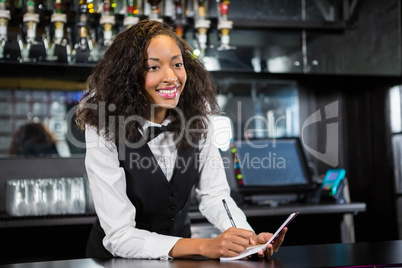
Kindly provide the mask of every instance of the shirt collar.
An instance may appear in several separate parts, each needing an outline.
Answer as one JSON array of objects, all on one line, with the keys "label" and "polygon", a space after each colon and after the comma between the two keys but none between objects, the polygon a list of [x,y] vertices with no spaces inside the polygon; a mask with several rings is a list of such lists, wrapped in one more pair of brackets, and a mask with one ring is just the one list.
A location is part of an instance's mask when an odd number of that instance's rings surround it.
[{"label": "shirt collar", "polygon": [[169,115],[169,116],[165,118],[165,119],[162,123],[162,124],[155,123],[151,121],[147,120],[145,120],[143,126],[142,125],[144,132],[148,127],[153,126],[159,126],[157,127],[165,126],[174,121],[175,119],[175,117],[171,115]]}]

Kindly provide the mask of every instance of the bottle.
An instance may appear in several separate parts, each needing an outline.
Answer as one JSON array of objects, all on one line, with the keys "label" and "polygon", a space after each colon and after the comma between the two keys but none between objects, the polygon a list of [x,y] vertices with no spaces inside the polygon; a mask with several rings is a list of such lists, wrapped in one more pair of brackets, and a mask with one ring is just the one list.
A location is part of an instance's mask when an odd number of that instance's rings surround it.
[{"label": "bottle", "polygon": [[77,42],[75,43],[73,53],[75,63],[86,63],[90,61],[91,51],[93,49],[93,45],[91,40],[89,36],[88,24],[87,23],[88,9],[88,5],[86,0],[79,0],[79,11],[78,22],[76,23],[77,31]]},{"label": "bottle", "polygon": [[111,0],[104,0],[103,3],[103,8],[102,15],[100,19],[100,24],[102,28],[103,37],[100,45],[104,47],[106,47],[110,46],[113,41],[114,35],[113,28],[115,24],[115,18],[113,14],[113,10]]},{"label": "bottle", "polygon": [[6,4],[5,0],[0,0],[0,59],[4,58],[4,48],[8,39],[8,31],[7,33],[8,22],[10,19],[10,11],[8,10],[6,10]]},{"label": "bottle", "polygon": [[159,4],[161,3],[161,0],[148,0],[148,2],[151,6],[151,12],[149,16],[149,19],[152,20],[162,21],[162,19],[160,17],[160,8]]},{"label": "bottle", "polygon": [[184,22],[183,5],[182,0],[173,0],[174,6],[174,16],[175,26],[175,30],[178,36],[183,37],[184,31]]},{"label": "bottle", "polygon": [[124,25],[126,29],[138,23],[139,19],[136,15],[138,15],[138,10],[137,1],[133,0],[127,0],[127,4],[126,15],[124,19],[123,24]]}]

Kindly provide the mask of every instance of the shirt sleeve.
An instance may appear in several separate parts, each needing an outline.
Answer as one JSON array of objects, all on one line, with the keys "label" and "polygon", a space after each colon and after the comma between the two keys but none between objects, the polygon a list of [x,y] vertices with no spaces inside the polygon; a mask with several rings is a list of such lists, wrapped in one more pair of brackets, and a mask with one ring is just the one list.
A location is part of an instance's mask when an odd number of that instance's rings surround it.
[{"label": "shirt sleeve", "polygon": [[237,228],[241,228],[249,230],[253,230],[248,222],[244,213],[237,205],[230,195],[230,187],[228,183],[221,155],[218,148],[216,147],[211,139],[214,129],[211,123],[207,137],[201,144],[199,165],[200,180],[195,190],[196,196],[199,202],[199,210],[208,220],[212,224],[222,232],[231,227],[232,227],[230,220],[222,203],[222,199],[225,199],[231,212],[232,216]]},{"label": "shirt sleeve", "polygon": [[112,255],[125,258],[158,259],[170,259],[169,252],[176,243],[179,237],[168,236],[159,234],[136,228],[136,224],[135,220],[136,210],[126,194],[126,179],[124,171],[119,165],[117,149],[113,142],[108,142],[102,135],[98,135],[95,129],[87,126],[85,135],[87,147],[85,163],[96,212],[99,218],[101,226],[105,232],[106,235],[103,241],[103,245]]}]

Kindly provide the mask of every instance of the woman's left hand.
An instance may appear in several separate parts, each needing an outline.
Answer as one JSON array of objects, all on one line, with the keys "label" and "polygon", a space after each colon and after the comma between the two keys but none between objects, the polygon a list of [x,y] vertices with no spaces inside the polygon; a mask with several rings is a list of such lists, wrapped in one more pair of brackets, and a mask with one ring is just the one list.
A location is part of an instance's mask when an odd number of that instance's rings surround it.
[{"label": "woman's left hand", "polygon": [[[257,253],[259,257],[263,258],[266,257],[272,256],[275,251],[276,253],[284,240],[285,235],[287,231],[287,227],[285,227],[279,234],[277,238],[275,239],[273,243],[268,244],[265,250],[264,251],[260,251]],[[254,236],[252,240],[250,240],[251,245],[260,244],[265,244],[271,238],[273,234],[271,233],[263,232],[259,234]]]}]

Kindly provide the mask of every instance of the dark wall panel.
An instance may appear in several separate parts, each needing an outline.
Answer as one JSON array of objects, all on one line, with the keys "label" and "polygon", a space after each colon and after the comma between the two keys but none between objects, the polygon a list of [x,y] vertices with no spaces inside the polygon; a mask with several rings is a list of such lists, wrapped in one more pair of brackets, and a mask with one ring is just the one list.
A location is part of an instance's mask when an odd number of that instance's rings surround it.
[{"label": "dark wall panel", "polygon": [[[401,44],[400,1],[396,0],[387,0],[383,1],[369,0],[359,1],[355,11],[355,16],[349,27],[343,32],[338,33],[330,32],[307,32],[307,59],[310,72],[317,73],[350,74],[396,75],[401,75]],[[312,63],[316,60],[316,66]]]}]

